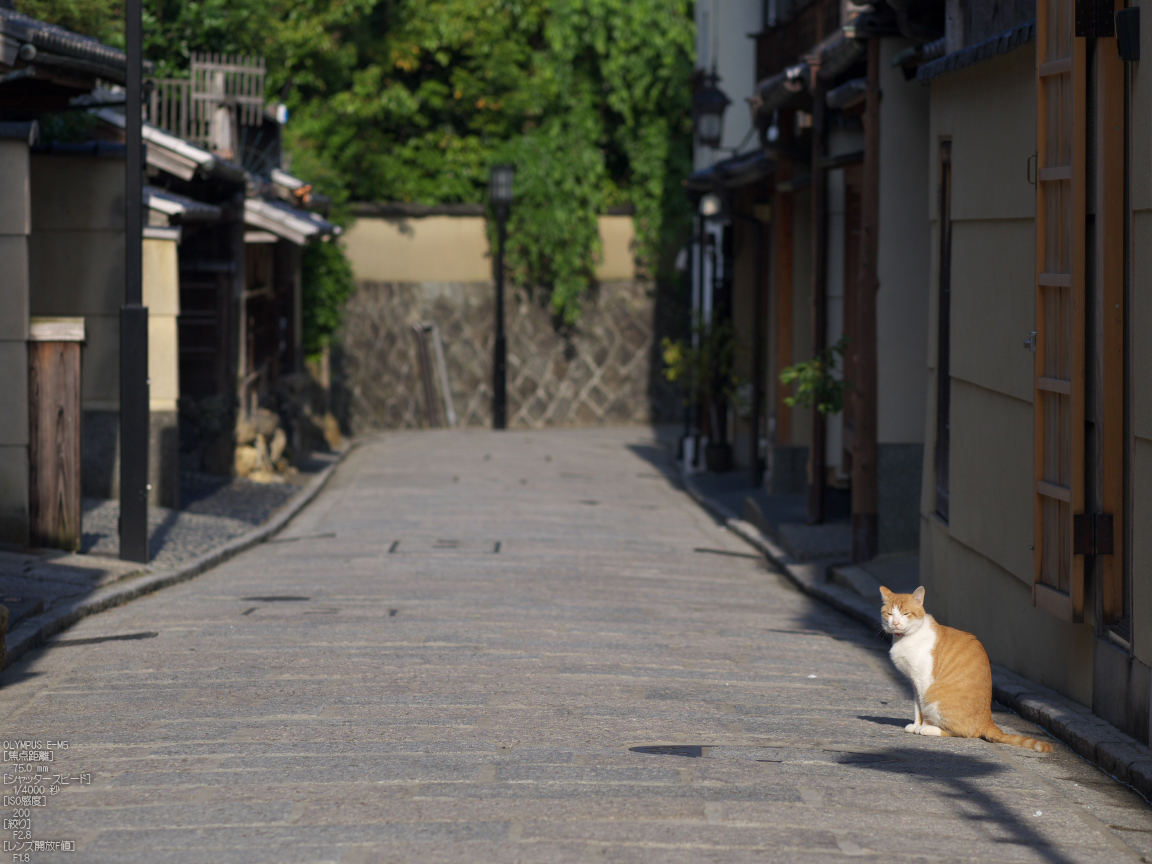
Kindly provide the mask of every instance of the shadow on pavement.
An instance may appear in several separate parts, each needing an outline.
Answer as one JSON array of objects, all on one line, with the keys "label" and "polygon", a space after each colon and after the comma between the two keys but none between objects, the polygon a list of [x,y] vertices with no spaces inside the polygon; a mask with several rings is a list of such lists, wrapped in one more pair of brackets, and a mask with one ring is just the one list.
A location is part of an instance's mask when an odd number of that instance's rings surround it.
[{"label": "shadow on pavement", "polygon": [[860,715],[858,715],[857,719],[880,725],[897,727],[903,729],[910,721],[906,719]]},{"label": "shadow on pavement", "polygon": [[[964,819],[988,824],[991,830],[1002,828],[1004,836],[992,837],[993,842],[1028,847],[1049,864],[1072,864],[1072,859],[1065,855],[1027,819],[1013,814],[1019,807],[1020,791],[1005,787],[1002,797],[978,782],[1009,773],[1012,769],[1000,762],[991,762],[963,753],[936,751],[928,753],[921,751],[914,753],[899,748],[877,753],[881,757],[892,757],[892,762],[885,759],[858,763],[861,769],[895,774],[910,775],[947,788],[944,794],[953,800]],[[888,718],[860,718],[887,723]],[[1038,810],[1034,818],[1042,818],[1042,813]]]}]

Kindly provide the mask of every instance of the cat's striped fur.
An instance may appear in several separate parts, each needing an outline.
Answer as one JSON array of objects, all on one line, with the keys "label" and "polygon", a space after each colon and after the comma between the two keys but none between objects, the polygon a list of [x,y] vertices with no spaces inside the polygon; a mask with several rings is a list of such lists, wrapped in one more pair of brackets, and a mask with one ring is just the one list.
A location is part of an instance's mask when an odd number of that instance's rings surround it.
[{"label": "cat's striped fur", "polygon": [[971,634],[939,624],[924,608],[925,589],[920,587],[910,594],[897,594],[882,586],[880,590],[884,603],[881,611],[882,627],[894,637],[890,654],[897,668],[911,680],[915,690],[915,721],[904,728],[916,734],[972,738],[979,737],[991,742],[1009,744],[1046,753],[1053,751],[1050,743],[1025,736],[1005,733],[996,726],[991,715],[992,677],[987,654],[977,638]]}]

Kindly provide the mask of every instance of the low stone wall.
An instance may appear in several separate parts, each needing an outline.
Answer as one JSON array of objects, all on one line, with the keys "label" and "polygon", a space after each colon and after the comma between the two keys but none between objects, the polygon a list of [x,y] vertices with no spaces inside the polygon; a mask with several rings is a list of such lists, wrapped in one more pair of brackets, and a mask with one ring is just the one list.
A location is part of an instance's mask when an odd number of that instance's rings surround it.
[{"label": "low stone wall", "polygon": [[[653,284],[632,281],[603,283],[586,304],[582,320],[574,332],[558,333],[548,308],[522,289],[509,289],[506,301],[508,420],[510,428],[670,421],[682,415],[680,396],[660,375],[658,343],[663,330],[658,322],[677,320],[661,301]],[[412,324],[434,321],[440,328],[453,403],[459,426],[491,426],[494,288],[491,283],[402,283],[361,282],[345,310],[343,327],[333,353],[334,398],[342,418],[354,433],[375,429],[417,428],[428,425],[418,345]],[[443,418],[443,404],[437,380],[438,415]]]}]

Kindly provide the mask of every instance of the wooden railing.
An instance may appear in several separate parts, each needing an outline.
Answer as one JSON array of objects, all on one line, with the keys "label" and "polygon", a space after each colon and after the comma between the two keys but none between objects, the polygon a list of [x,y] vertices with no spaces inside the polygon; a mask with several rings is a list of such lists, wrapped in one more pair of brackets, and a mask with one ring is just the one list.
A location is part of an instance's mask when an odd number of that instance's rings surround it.
[{"label": "wooden railing", "polygon": [[[217,152],[235,153],[239,126],[259,126],[263,123],[265,66],[263,57],[211,54],[195,54],[192,58],[189,78],[151,79],[152,88],[146,106],[146,121],[182,139]],[[230,123],[229,140],[225,140],[224,130],[214,130],[212,125],[221,119],[221,109],[227,110]]]}]

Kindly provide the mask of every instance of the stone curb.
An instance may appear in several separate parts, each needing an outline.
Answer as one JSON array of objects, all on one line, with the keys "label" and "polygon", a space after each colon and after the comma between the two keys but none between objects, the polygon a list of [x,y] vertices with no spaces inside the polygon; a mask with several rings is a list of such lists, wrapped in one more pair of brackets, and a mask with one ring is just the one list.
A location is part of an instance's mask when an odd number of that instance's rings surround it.
[{"label": "stone curb", "polygon": [[7,636],[7,655],[3,666],[8,667],[19,658],[80,619],[128,602],[150,593],[191,579],[219,565],[276,534],[308,504],[315,498],[344,459],[361,442],[350,442],[334,461],[313,478],[266,523],[177,568],[141,576],[130,576],[87,595],[55,606],[38,615],[23,621]]},{"label": "stone curb", "polygon": [[[1042,728],[1083,758],[1134,790],[1152,804],[1152,749],[1120,731],[1086,707],[999,665],[993,664],[993,695],[996,701],[1024,719]],[[878,602],[873,604],[850,589],[826,580],[830,567],[848,563],[838,558],[798,563],[753,525],[739,518],[726,507],[708,498],[689,475],[682,478],[686,492],[730,530],[759,550],[800,589],[879,633]]]}]

